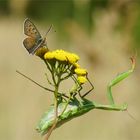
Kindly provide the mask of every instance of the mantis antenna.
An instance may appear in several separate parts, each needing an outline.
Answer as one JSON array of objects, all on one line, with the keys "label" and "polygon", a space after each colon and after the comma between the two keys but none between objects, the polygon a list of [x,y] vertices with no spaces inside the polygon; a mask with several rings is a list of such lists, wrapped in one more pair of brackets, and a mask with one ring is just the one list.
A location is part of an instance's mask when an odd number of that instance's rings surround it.
[{"label": "mantis antenna", "polygon": [[[16,72],[30,81],[42,88],[48,91],[53,92],[54,92],[54,91],[50,89],[43,86],[29,77],[17,70],[16,71]],[[67,98],[70,98],[68,96],[62,93],[58,93]]]}]

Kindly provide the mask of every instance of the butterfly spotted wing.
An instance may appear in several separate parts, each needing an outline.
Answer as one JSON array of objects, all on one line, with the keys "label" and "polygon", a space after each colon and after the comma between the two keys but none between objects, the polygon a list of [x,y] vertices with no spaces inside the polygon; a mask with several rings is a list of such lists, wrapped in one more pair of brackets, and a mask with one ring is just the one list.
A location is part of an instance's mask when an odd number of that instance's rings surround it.
[{"label": "butterfly spotted wing", "polygon": [[45,39],[42,38],[39,32],[34,24],[27,18],[24,23],[24,34],[28,36],[28,37],[24,39],[23,43],[28,52],[34,54],[37,49],[41,47],[41,46],[45,44]]}]

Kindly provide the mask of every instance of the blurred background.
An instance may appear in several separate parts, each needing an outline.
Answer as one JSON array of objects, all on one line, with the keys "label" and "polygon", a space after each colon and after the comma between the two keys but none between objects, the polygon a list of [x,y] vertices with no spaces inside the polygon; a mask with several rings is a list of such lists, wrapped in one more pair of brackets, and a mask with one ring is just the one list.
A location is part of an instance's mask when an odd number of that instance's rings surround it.
[{"label": "blurred background", "polygon": [[[113,88],[114,96],[116,104],[128,103],[128,112],[112,112],[101,110],[93,110],[83,116],[76,118],[57,129],[52,134],[50,140],[73,140],[95,140],[140,140],[140,88],[139,84],[140,80],[139,76],[140,66],[140,58],[139,54],[140,50],[140,1],[126,0],[44,0],[0,0],[0,44],[1,52],[0,59],[0,140],[42,140],[43,138],[36,132],[35,127],[42,115],[53,101],[52,97],[49,93],[38,87],[23,77],[16,73],[17,69],[43,85],[48,86],[47,81],[44,74],[46,70],[45,64],[36,56],[29,55],[23,46],[22,40],[26,37],[23,33],[23,23],[26,17],[30,18],[43,36],[51,24],[53,24],[53,28],[49,33],[47,37],[48,46],[50,50],[61,49],[76,53],[80,56],[80,65],[88,70],[90,78],[96,89],[86,98],[105,104],[109,104],[106,97],[106,87],[109,81],[119,73],[128,69],[131,65],[129,58],[132,56],[137,54],[137,62],[135,72],[127,79]],[[62,88],[68,88],[68,83]],[[129,112],[134,118],[134,119],[130,117]]]}]

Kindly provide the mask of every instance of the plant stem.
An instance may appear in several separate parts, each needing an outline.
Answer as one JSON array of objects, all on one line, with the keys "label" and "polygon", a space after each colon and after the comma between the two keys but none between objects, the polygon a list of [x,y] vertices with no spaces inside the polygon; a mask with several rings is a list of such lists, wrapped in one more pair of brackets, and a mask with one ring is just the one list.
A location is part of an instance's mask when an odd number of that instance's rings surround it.
[{"label": "plant stem", "polygon": [[[55,95],[54,108],[55,106],[54,110],[55,116],[54,122],[52,126],[48,132],[46,136],[46,140],[48,140],[52,132],[55,128],[57,124],[58,118],[58,90],[60,82],[60,80],[58,80],[57,84],[55,86],[54,97]],[[60,79],[60,78],[59,77],[59,79]]]}]

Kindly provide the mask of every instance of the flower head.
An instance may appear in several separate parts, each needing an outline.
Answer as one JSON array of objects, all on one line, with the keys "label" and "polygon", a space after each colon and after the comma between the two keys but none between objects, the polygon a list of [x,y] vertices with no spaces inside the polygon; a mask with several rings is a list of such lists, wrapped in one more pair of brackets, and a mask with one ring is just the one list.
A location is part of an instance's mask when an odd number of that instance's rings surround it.
[{"label": "flower head", "polygon": [[79,68],[77,68],[74,70],[76,74],[82,76],[87,74],[87,70],[85,69]]},{"label": "flower head", "polygon": [[87,78],[84,76],[78,76],[77,79],[80,84],[85,84],[83,83],[87,82]]},{"label": "flower head", "polygon": [[54,52],[54,56],[56,60],[61,61],[67,61],[66,56],[66,52],[62,50],[57,50],[55,51]]},{"label": "flower head", "polygon": [[54,59],[54,55],[53,52],[50,51],[46,53],[45,52],[44,59],[48,60],[53,59]]},{"label": "flower head", "polygon": [[75,69],[78,68],[80,68],[80,65],[78,63],[74,63],[73,65]]},{"label": "flower head", "polygon": [[69,63],[74,64],[79,60],[79,56],[73,53],[68,53],[67,51],[66,55],[67,59],[68,59]]}]

